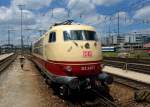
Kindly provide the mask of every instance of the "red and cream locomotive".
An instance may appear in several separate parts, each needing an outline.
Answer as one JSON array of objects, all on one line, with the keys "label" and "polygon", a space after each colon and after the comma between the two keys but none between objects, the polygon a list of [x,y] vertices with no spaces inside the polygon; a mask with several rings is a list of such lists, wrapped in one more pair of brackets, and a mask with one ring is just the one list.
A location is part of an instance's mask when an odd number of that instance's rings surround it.
[{"label": "red and cream locomotive", "polygon": [[65,96],[71,95],[73,91],[79,90],[85,91],[88,88],[104,87],[104,88],[108,86],[106,85],[112,83],[112,78],[108,75],[107,74],[102,72],[102,61],[101,46],[99,42],[98,41],[96,31],[93,27],[86,25],[76,24],[71,21],[66,21],[62,23],[58,23],[52,26],[49,31],[42,36],[38,41],[33,44],[32,51],[33,58],[34,62],[38,65],[45,77],[47,81],[54,83],[52,84],[57,84],[58,87],[59,85],[59,91],[60,95]]}]

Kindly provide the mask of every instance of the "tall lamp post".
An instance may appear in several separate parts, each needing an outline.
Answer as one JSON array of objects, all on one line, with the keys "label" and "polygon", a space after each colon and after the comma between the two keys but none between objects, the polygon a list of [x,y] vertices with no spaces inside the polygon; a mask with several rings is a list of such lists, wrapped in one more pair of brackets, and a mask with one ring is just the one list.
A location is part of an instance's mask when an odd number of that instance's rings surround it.
[{"label": "tall lamp post", "polygon": [[24,49],[23,45],[23,41],[22,28],[22,18],[23,14],[22,16],[22,11],[25,6],[24,4],[22,4],[18,5],[18,6],[21,12],[20,24],[21,30],[20,28],[21,32],[20,31],[21,35],[21,53],[23,53],[23,47]]}]

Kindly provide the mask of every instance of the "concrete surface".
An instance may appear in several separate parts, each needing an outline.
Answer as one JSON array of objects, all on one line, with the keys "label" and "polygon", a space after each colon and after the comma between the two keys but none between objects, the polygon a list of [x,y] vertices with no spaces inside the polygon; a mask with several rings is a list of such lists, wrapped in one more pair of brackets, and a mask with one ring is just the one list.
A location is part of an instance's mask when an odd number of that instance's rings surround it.
[{"label": "concrete surface", "polygon": [[52,89],[48,88],[48,87],[45,83],[43,77],[39,74],[37,70],[30,61],[26,60],[24,66],[24,70],[22,70],[20,66],[19,59],[17,59],[10,67],[0,74],[0,107],[64,107],[68,106],[64,103],[63,104],[63,100],[54,95]]},{"label": "concrete surface", "polygon": [[0,61],[14,54],[15,53],[11,53],[7,54],[4,54],[0,55]]},{"label": "concrete surface", "polygon": [[132,71],[128,70],[127,71],[122,69],[109,66],[105,66],[103,70],[105,72],[116,75],[127,78],[138,81],[145,83],[150,84],[150,75],[142,73]]},{"label": "concrete surface", "polygon": [[[79,105],[75,105],[61,99],[57,96],[53,94],[53,90],[45,83],[43,78],[39,73],[39,71],[35,68],[34,64],[26,59],[24,65],[23,70],[22,70],[20,65],[19,56],[7,69],[0,74],[0,107],[80,107]],[[122,102],[118,99],[121,99],[127,98],[126,94],[127,89],[126,88],[122,88],[122,92],[120,86],[113,84],[111,87],[111,94],[119,100],[117,101]],[[115,68],[106,67],[105,69],[107,72],[107,70],[111,72],[113,71],[119,74],[118,72],[123,72],[119,75],[126,75],[126,72]],[[133,106],[133,105],[130,107],[148,107],[146,106]],[[129,94],[130,92],[132,95],[132,91],[129,90]],[[102,106],[98,106],[96,107],[100,107]],[[131,75],[131,72],[130,74],[127,75]],[[147,77],[145,78],[150,78],[148,77]],[[133,74],[132,77],[134,76]],[[117,88],[114,87],[119,87]]]}]

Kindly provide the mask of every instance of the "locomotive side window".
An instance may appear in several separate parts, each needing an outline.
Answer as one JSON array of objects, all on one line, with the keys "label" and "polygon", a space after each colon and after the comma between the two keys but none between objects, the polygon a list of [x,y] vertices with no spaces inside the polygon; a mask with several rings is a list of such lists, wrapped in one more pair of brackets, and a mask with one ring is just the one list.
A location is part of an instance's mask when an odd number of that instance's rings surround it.
[{"label": "locomotive side window", "polygon": [[70,40],[92,40],[97,41],[97,36],[95,31],[79,30],[72,30],[70,31],[64,31],[63,33],[64,39],[65,41]]},{"label": "locomotive side window", "polygon": [[51,32],[49,36],[49,42],[55,42],[56,40],[56,33],[55,32]]},{"label": "locomotive side window", "polygon": [[34,51],[33,49],[34,53],[35,53],[39,55],[43,55],[43,39],[41,39],[37,41],[34,45]]}]

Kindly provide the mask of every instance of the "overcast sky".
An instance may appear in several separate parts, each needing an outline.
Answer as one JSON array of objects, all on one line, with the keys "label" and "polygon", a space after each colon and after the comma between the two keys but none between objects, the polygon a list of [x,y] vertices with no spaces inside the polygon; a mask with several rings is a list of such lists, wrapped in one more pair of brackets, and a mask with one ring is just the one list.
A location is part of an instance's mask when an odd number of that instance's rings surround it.
[{"label": "overcast sky", "polygon": [[[78,22],[91,25],[95,27],[96,27],[97,31],[101,33],[101,37],[107,34],[109,30],[109,26],[110,28],[110,32],[117,32],[117,21],[118,13],[119,11],[120,25],[120,32],[132,32],[149,31],[150,29],[150,0],[0,0],[0,39],[1,43],[5,43],[7,40],[7,30],[10,29],[14,29],[18,31],[11,31],[11,39],[15,44],[20,43],[20,10],[18,6],[17,5],[21,4],[25,4],[23,11],[23,29],[43,29],[47,30],[51,24],[69,19],[72,19]],[[23,30],[23,34],[24,38],[26,41],[25,42],[33,40],[39,37],[39,33],[35,30]]]}]

